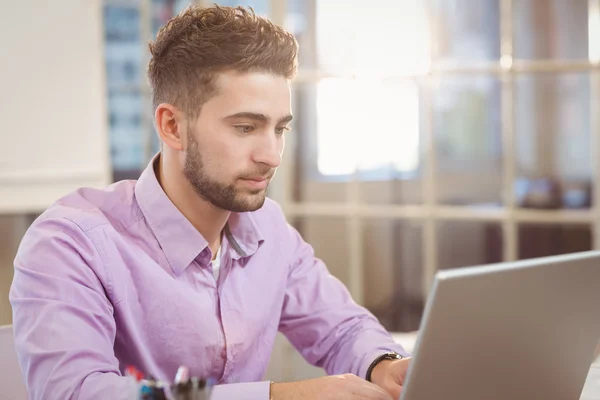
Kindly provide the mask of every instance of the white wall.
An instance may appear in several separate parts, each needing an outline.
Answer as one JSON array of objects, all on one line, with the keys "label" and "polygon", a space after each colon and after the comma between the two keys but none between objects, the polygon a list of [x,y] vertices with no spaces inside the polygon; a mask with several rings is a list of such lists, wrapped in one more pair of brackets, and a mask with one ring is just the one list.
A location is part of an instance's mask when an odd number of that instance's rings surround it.
[{"label": "white wall", "polygon": [[10,323],[11,319],[8,291],[12,280],[13,258],[22,236],[30,221],[26,213],[39,213],[61,196],[81,186],[105,186],[110,180],[107,115],[104,72],[102,9],[100,0],[62,0],[58,1],[36,0],[0,0],[0,122],[0,325]]},{"label": "white wall", "polygon": [[0,131],[0,213],[39,212],[59,197],[80,186],[104,186],[110,180],[104,71],[102,9],[100,0],[62,0],[58,2],[43,0],[0,1],[0,33],[3,41],[0,47],[0,118],[2,124]]}]

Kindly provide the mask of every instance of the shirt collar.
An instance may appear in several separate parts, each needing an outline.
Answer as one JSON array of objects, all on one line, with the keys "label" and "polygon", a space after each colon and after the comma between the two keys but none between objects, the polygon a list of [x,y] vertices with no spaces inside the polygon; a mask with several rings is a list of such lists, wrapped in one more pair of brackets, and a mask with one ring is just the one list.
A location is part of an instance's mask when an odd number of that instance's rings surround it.
[{"label": "shirt collar", "polygon": [[238,259],[242,257],[248,257],[254,254],[262,244],[264,242],[264,238],[255,220],[255,215],[249,211],[244,213],[232,213],[224,230],[224,234],[231,246],[235,251],[234,258]]},{"label": "shirt collar", "polygon": [[[135,186],[135,194],[136,200],[149,226],[160,245],[174,273],[180,274],[204,251],[209,256],[208,242],[176,207],[167,196],[157,180],[154,167],[161,155],[157,154],[142,173]],[[251,213],[231,213],[229,220],[225,228],[224,234],[235,252],[233,256],[236,259],[253,255],[258,249],[264,240],[256,223]]]}]

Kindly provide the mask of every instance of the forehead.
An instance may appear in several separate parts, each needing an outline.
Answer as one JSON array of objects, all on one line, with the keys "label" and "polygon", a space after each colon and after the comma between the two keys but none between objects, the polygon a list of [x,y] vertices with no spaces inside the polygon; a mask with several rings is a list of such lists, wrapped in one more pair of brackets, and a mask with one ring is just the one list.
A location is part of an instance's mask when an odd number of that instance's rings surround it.
[{"label": "forehead", "polygon": [[215,80],[216,94],[207,101],[203,107],[206,111],[214,112],[220,115],[224,113],[251,112],[261,113],[276,119],[291,113],[291,102],[290,83],[285,77],[263,72],[247,72],[230,71],[217,74]]}]

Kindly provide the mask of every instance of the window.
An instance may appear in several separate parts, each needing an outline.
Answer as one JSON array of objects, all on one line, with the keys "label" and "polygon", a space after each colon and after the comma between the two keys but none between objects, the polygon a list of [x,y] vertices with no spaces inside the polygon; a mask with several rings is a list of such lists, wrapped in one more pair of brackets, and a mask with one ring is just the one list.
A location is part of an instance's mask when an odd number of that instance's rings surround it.
[{"label": "window", "polygon": [[214,2],[214,3],[226,6],[237,6],[250,7],[259,15],[268,17],[270,8],[269,5],[269,0],[219,0]]},{"label": "window", "polygon": [[318,83],[316,104],[317,114],[317,124],[318,172],[323,175],[349,175],[357,171],[372,171],[390,169],[403,173],[413,172],[417,169],[419,160],[419,93],[416,84],[410,81],[406,81],[395,84],[385,84],[381,81],[369,80],[326,79]]},{"label": "window", "polygon": [[427,291],[437,270],[584,250],[600,247],[600,205],[593,202],[598,174],[598,121],[594,114],[600,105],[597,77],[591,74],[600,53],[598,34],[600,11],[586,0],[526,0],[506,3],[500,0],[373,1],[365,8],[363,2],[349,1],[342,8],[334,2],[314,0],[293,13],[301,48],[300,72],[295,87],[295,126],[284,167],[292,183],[286,182],[287,192],[279,198],[289,217],[315,248],[317,255],[332,264],[332,272],[348,285],[355,299],[369,308],[390,330],[416,330]]},{"label": "window", "polygon": [[404,77],[427,70],[429,44],[425,26],[425,16],[418,2],[391,2],[378,0],[364,7],[361,1],[348,1],[342,8],[335,2],[320,1],[316,2],[316,27],[318,68],[325,74],[343,77],[325,79],[317,83],[317,170],[321,175],[330,176],[350,175],[355,172],[392,171],[403,173],[414,172],[419,166],[419,91],[417,83]]}]

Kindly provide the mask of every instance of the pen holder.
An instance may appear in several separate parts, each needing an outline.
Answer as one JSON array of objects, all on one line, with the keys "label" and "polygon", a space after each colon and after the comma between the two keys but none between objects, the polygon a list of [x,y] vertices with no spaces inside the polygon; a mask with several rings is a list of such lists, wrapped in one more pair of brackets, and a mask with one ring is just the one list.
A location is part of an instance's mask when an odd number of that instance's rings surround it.
[{"label": "pen holder", "polygon": [[134,379],[137,383],[137,394],[135,400],[210,400],[215,380],[211,379],[202,379],[194,377],[189,377],[188,369],[185,367],[180,367],[177,372],[174,383],[170,384],[162,381],[158,381],[151,377],[144,379],[139,371],[132,367],[128,367],[126,375]]},{"label": "pen holder", "polygon": [[173,400],[210,400],[213,384],[210,380],[204,380],[196,378],[192,378],[184,382],[180,382],[176,383],[171,386],[171,395]]}]

